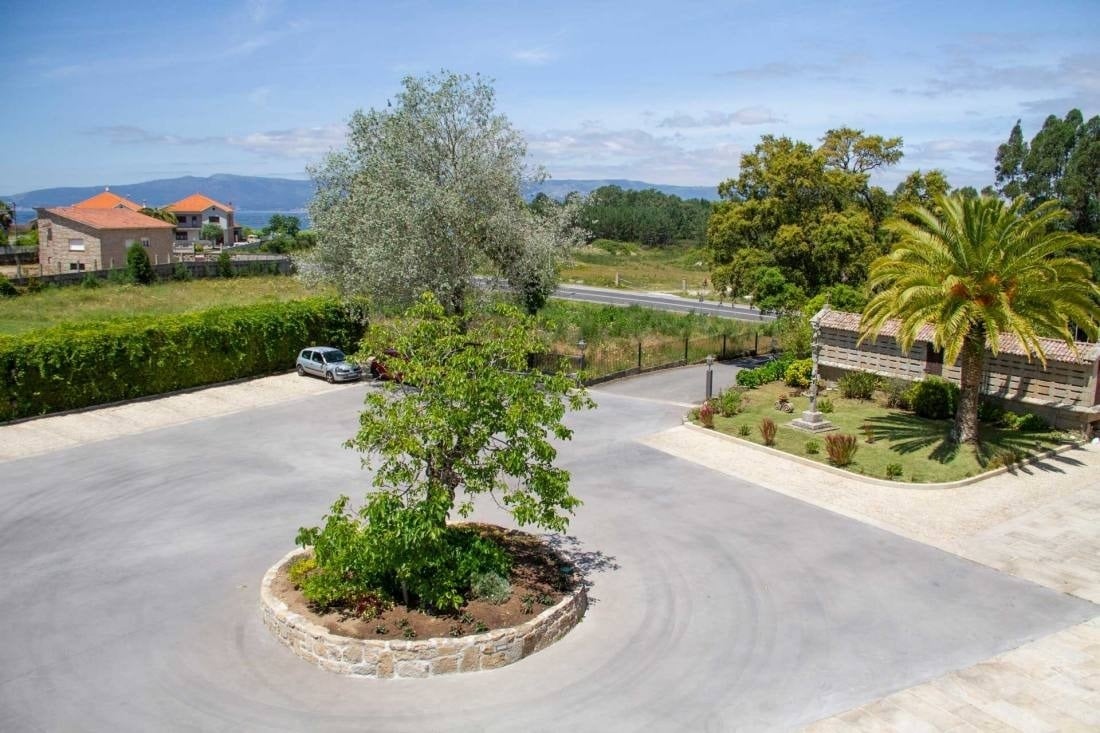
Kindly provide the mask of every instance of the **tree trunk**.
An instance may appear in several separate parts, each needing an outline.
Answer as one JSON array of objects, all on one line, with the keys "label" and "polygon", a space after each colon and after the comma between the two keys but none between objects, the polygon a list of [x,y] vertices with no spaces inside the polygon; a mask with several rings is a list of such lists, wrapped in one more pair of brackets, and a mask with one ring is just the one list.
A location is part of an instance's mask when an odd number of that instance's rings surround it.
[{"label": "tree trunk", "polygon": [[968,337],[961,352],[960,365],[960,388],[959,401],[956,411],[955,422],[952,432],[952,439],[959,444],[978,442],[978,412],[985,351],[984,335],[981,331]]}]

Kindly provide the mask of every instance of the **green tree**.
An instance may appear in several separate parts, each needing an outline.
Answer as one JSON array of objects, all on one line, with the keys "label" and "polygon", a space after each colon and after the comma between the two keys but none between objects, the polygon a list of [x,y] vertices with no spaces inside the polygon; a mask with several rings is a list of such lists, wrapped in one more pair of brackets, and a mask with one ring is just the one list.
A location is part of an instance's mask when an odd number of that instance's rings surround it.
[{"label": "green tree", "polygon": [[179,223],[175,214],[169,210],[164,208],[143,207],[138,213],[175,225]]},{"label": "green tree", "polygon": [[295,237],[299,233],[301,225],[299,217],[290,215],[278,214],[273,214],[269,219],[269,223],[264,229],[264,233],[269,234],[283,234],[291,237]]},{"label": "green tree", "polygon": [[909,175],[903,182],[899,183],[894,192],[895,202],[901,204],[930,206],[935,199],[946,194],[952,189],[944,173],[936,168],[923,173],[918,169]]},{"label": "green tree", "polygon": [[[513,306],[498,303],[488,314],[449,317],[435,298],[427,293],[400,321],[370,326],[360,353],[394,353],[386,363],[409,387],[390,384],[391,391],[368,393],[357,434],[348,444],[362,453],[365,466],[374,468],[373,487],[361,516],[370,519],[362,529],[364,540],[377,549],[375,575],[391,576],[404,595],[411,592],[438,607],[457,607],[463,578],[439,570],[439,553],[447,535],[447,518],[454,512],[468,517],[476,496],[487,494],[518,523],[563,532],[570,514],[582,503],[569,492],[570,473],[554,465],[557,452],[551,440],[568,440],[573,432],[562,422],[566,411],[594,407],[583,388],[565,373],[541,374],[528,370],[528,355],[546,352],[532,321]],[[299,537],[307,545],[318,539],[319,530]]]},{"label": "green tree", "polygon": [[224,238],[224,231],[219,225],[211,223],[205,223],[200,230],[200,239],[216,243],[222,241]]},{"label": "green tree", "polygon": [[1089,280],[1089,267],[1066,253],[1070,248],[1097,244],[1082,236],[1061,230],[1068,215],[1052,201],[1028,211],[1022,197],[1010,205],[998,199],[940,195],[932,208],[906,205],[887,225],[899,240],[890,253],[873,263],[868,283],[874,294],[864,311],[860,341],[878,334],[890,318],[900,321],[897,340],[904,351],[910,348],[925,323],[933,327],[933,345],[944,352],[945,364],[960,360],[961,390],[952,438],[961,444],[977,441],[979,397],[986,349],[998,354],[1000,335],[1011,334],[1027,352],[1046,364],[1041,337],[1054,337],[1073,344],[1072,322],[1093,336],[1097,335],[1100,289]]},{"label": "green tree", "polygon": [[998,190],[1009,199],[1014,199],[1023,194],[1023,186],[1025,178],[1023,168],[1024,161],[1028,154],[1028,148],[1023,136],[1020,120],[1017,120],[1011,131],[1007,142],[998,147],[995,160],[995,178]]},{"label": "green tree", "polygon": [[505,116],[496,111],[493,87],[479,77],[444,73],[423,78],[406,77],[403,90],[386,109],[355,113],[349,124],[347,149],[329,155],[321,165],[310,170],[318,190],[309,207],[319,244],[302,271],[335,284],[342,292],[369,294],[378,304],[407,305],[425,291],[434,293],[450,314],[465,312],[477,271],[490,272],[527,294],[533,286],[548,294],[556,283],[558,264],[564,253],[584,239],[574,224],[575,203],[537,213],[524,204],[520,187],[545,175],[526,166],[526,143]]},{"label": "green tree", "polygon": [[156,277],[150,258],[143,245],[135,241],[127,250],[127,278],[131,283],[146,285],[153,283]]},{"label": "green tree", "polygon": [[217,259],[216,264],[218,276],[222,278],[231,278],[235,275],[232,263],[232,257],[229,251],[222,250]]}]

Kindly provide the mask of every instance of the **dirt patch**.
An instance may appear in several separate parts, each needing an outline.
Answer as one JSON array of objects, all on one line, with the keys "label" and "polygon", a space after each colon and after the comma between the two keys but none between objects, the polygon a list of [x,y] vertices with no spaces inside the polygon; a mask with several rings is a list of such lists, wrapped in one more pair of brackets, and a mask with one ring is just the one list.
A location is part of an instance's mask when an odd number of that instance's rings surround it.
[{"label": "dirt patch", "polygon": [[510,575],[511,594],[504,603],[496,604],[480,599],[470,601],[456,613],[435,615],[418,610],[411,610],[396,601],[389,606],[367,608],[359,615],[349,611],[331,611],[322,614],[315,612],[302,594],[288,579],[289,562],[280,567],[271,586],[272,593],[295,613],[337,635],[362,639],[420,639],[463,636],[517,626],[537,616],[573,591],[578,580],[572,566],[537,536],[486,524],[468,524],[501,545],[514,561]]}]

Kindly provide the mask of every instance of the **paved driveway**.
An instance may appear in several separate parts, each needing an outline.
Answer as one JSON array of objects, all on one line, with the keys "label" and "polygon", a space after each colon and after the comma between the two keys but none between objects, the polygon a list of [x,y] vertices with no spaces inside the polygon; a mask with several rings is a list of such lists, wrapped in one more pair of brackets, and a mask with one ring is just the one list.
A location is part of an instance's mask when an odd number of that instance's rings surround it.
[{"label": "paved driveway", "polygon": [[[259,622],[257,585],[264,571],[289,548],[299,525],[316,522],[338,492],[360,493],[365,484],[355,455],[339,445],[353,432],[363,387],[338,388],[317,396],[0,464],[0,730],[746,730],[796,727],[978,661],[1098,614],[1097,607],[646,447],[634,439],[679,423],[684,395],[663,387],[703,379],[699,369],[647,376],[594,392],[601,408],[572,418],[577,434],[561,455],[574,476],[574,490],[585,502],[571,528],[576,550],[591,569],[593,604],[583,623],[553,647],[502,670],[426,680],[351,680],[313,669],[275,642]],[[497,510],[481,504],[478,519],[500,520]]]}]

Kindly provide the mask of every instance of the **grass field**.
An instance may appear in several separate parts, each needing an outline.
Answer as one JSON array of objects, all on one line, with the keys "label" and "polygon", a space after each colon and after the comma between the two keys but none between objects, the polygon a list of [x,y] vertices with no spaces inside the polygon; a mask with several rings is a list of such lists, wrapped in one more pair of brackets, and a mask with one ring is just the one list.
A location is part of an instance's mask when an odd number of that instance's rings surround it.
[{"label": "grass field", "polygon": [[[848,470],[877,478],[885,478],[888,464],[900,465],[903,473],[895,480],[927,483],[952,481],[976,475],[990,469],[990,459],[1009,450],[1024,458],[1068,442],[1071,437],[1058,431],[1040,432],[1021,432],[982,426],[980,448],[957,447],[947,440],[951,424],[946,420],[928,420],[900,410],[886,408],[876,402],[844,399],[834,392],[826,394],[835,406],[834,412],[824,416],[839,427],[839,432],[858,435],[858,449]],[[764,444],[758,426],[763,417],[769,417],[779,425],[774,448],[822,463],[828,463],[823,434],[811,435],[788,425],[808,407],[808,397],[791,397],[794,413],[786,414],[773,408],[777,397],[792,392],[781,381],[744,392],[743,398],[744,412],[731,418],[715,417],[715,429],[741,439]],[[808,441],[818,442],[819,452],[815,454],[806,451]],[[875,442],[868,443],[864,425],[869,425]],[[750,436],[740,436],[741,425],[748,425],[751,430]]]},{"label": "grass field", "polygon": [[152,313],[166,314],[199,310],[214,307],[298,299],[317,292],[308,290],[296,279],[288,277],[257,276],[230,279],[201,279],[185,282],[167,282],[146,286],[104,284],[101,288],[89,289],[82,287],[47,288],[40,292],[7,299],[0,299],[0,334],[16,334],[66,323],[94,321]]},{"label": "grass field", "polygon": [[561,279],[564,284],[571,282],[604,287],[616,287],[616,274],[619,278],[618,286],[626,289],[671,292],[710,290],[703,282],[709,283],[710,274],[702,248],[683,244],[664,247],[644,247],[635,243],[614,242],[610,240],[596,240],[590,245],[575,251],[571,262],[561,269]]}]

